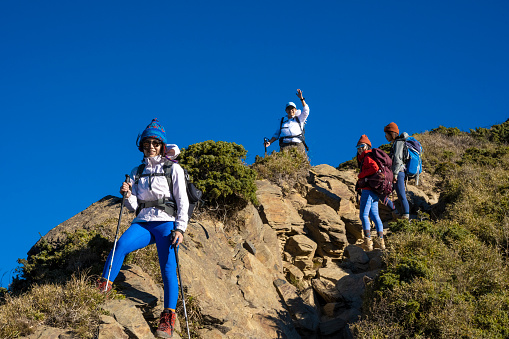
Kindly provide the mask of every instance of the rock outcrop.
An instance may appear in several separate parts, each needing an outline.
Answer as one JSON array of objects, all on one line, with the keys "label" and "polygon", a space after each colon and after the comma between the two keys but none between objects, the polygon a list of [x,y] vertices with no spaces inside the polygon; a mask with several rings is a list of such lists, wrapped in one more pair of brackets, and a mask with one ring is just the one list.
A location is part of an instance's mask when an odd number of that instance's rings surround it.
[{"label": "rock outcrop", "polygon": [[[237,214],[234,224],[227,224],[202,218],[191,222],[179,252],[183,288],[185,293],[196,300],[201,318],[199,335],[203,338],[350,338],[348,324],[357,321],[361,315],[362,299],[366,282],[373,279],[382,267],[382,251],[377,250],[367,253],[360,246],[362,232],[355,201],[355,188],[356,175],[354,171],[339,171],[327,164],[311,168],[308,183],[301,183],[298,191],[293,191],[285,197],[280,188],[264,180],[256,182],[259,207],[249,205]],[[109,314],[102,317],[97,338],[153,338],[154,325],[162,309],[162,288],[139,266],[125,264],[115,283],[126,300],[110,300],[102,306]],[[96,230],[113,240],[120,203],[119,198],[109,196],[92,205],[84,211],[51,230],[43,239],[56,246],[68,234],[80,229]],[[412,200],[422,210],[428,209],[435,201],[417,188],[408,189]],[[44,327],[29,338],[65,338],[68,332]],[[122,224],[123,229],[127,228],[134,215],[126,214]],[[185,324],[177,324],[178,333],[185,334]],[[37,243],[28,255],[37,254]]]}]

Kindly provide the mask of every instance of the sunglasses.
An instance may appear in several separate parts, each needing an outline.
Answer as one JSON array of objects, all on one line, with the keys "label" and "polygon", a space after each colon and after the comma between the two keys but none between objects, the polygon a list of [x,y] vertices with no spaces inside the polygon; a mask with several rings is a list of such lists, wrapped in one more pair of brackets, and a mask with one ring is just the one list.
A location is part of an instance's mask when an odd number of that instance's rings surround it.
[{"label": "sunglasses", "polygon": [[160,147],[162,144],[162,142],[157,140],[144,140],[142,143],[143,146],[146,147],[150,147],[152,144],[155,147]]},{"label": "sunglasses", "polygon": [[363,148],[367,146],[366,144],[359,144],[361,145],[357,145],[356,148],[358,149]]}]

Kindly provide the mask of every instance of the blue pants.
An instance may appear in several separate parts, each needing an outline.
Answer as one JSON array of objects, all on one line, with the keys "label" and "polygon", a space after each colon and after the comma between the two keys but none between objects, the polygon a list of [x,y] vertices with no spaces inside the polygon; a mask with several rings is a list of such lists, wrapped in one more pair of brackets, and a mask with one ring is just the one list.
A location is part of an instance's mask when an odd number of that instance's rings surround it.
[{"label": "blue pants", "polygon": [[[161,272],[164,284],[164,308],[168,308],[175,309],[178,297],[178,282],[176,270],[176,261],[174,247],[171,243],[173,241],[171,232],[174,228],[174,222],[168,221],[157,221],[153,222],[133,223],[123,234],[117,243],[109,281],[114,281],[119,272],[126,255],[131,252],[142,248],[154,243],[156,244]],[[102,276],[105,280],[108,276],[109,267],[113,250],[111,251],[106,262]]]},{"label": "blue pants", "polygon": [[401,203],[403,210],[403,214],[409,214],[409,204],[406,196],[405,185],[405,173],[403,172],[399,172],[397,178],[397,182],[395,186],[395,188],[398,198]]},{"label": "blue pants", "polygon": [[395,210],[395,206],[393,202],[388,198],[390,197],[385,197],[384,202],[383,200],[383,204],[389,207],[392,211]]},{"label": "blue pants", "polygon": [[379,198],[373,191],[364,189],[362,192],[360,202],[360,217],[364,231],[370,231],[370,223],[369,218],[375,222],[376,229],[379,234],[383,232],[383,225],[378,212],[378,204]]}]

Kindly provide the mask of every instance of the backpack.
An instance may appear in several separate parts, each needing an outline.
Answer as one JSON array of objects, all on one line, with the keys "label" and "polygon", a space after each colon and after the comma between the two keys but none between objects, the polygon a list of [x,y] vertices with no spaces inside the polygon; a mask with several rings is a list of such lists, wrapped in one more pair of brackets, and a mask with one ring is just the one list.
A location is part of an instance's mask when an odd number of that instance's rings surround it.
[{"label": "backpack", "polygon": [[[295,137],[301,140],[301,141],[305,147],[306,151],[309,151],[309,149],[306,143],[305,142],[305,135],[304,137],[305,131],[306,130],[301,127],[299,118],[296,116],[295,118],[301,130],[301,132],[299,135],[282,137],[279,138],[279,143],[280,147],[284,142],[283,143],[283,139],[289,138],[293,138]],[[285,117],[282,117],[280,123],[280,128],[279,130],[281,134],[281,131],[282,127]]]},{"label": "backpack", "polygon": [[[138,207],[136,210],[136,215],[138,215],[142,208],[156,207],[165,211],[166,213],[175,217],[177,216],[177,209],[176,202],[173,200],[167,197],[153,201],[145,201],[138,199]],[[196,187],[190,180],[187,170],[183,168],[185,177],[186,187],[186,191],[189,202],[188,217],[191,218],[195,208],[201,199],[203,192]],[[163,166],[164,173],[144,174],[145,164],[141,164],[137,169],[135,184],[137,184],[141,177],[161,176],[165,176],[171,193],[173,194],[173,184],[171,176],[171,173],[174,162],[170,160],[166,160]]]},{"label": "backpack", "polygon": [[407,155],[405,156],[407,157],[405,174],[410,177],[414,177],[419,175],[422,171],[422,162],[421,155],[423,151],[422,146],[419,141],[412,137],[408,137],[405,141],[405,147]]},{"label": "backpack", "polygon": [[[392,161],[388,154],[382,150],[378,148],[374,148],[364,156],[366,157],[370,157],[377,163],[379,170],[375,173],[371,175],[358,180],[358,188],[369,187],[382,199],[388,196],[392,193],[393,189],[393,184]],[[359,166],[362,171],[362,163],[359,163]]]}]

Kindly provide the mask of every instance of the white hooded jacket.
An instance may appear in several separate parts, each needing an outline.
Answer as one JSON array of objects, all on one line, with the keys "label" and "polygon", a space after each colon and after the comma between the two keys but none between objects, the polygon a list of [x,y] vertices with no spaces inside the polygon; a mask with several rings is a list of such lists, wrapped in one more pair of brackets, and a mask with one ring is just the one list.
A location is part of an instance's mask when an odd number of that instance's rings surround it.
[{"label": "white hooded jacket", "polygon": [[[138,166],[131,171],[130,177],[133,184],[131,196],[125,200],[125,205],[130,211],[135,211],[138,206],[138,199],[146,201],[151,201],[160,199],[166,197],[175,201],[177,206],[177,218],[168,214],[163,210],[155,207],[143,208],[133,222],[166,221],[175,221],[176,228],[184,232],[187,229],[189,201],[187,196],[185,176],[184,171],[181,166],[177,164],[173,164],[171,172],[173,187],[173,192],[170,192],[167,180],[165,176],[156,176],[150,177],[144,176],[140,178],[137,184],[135,184]],[[143,174],[147,174],[164,173],[163,166],[167,160],[163,157],[158,156],[154,157],[145,157],[143,161],[145,164]]]}]

